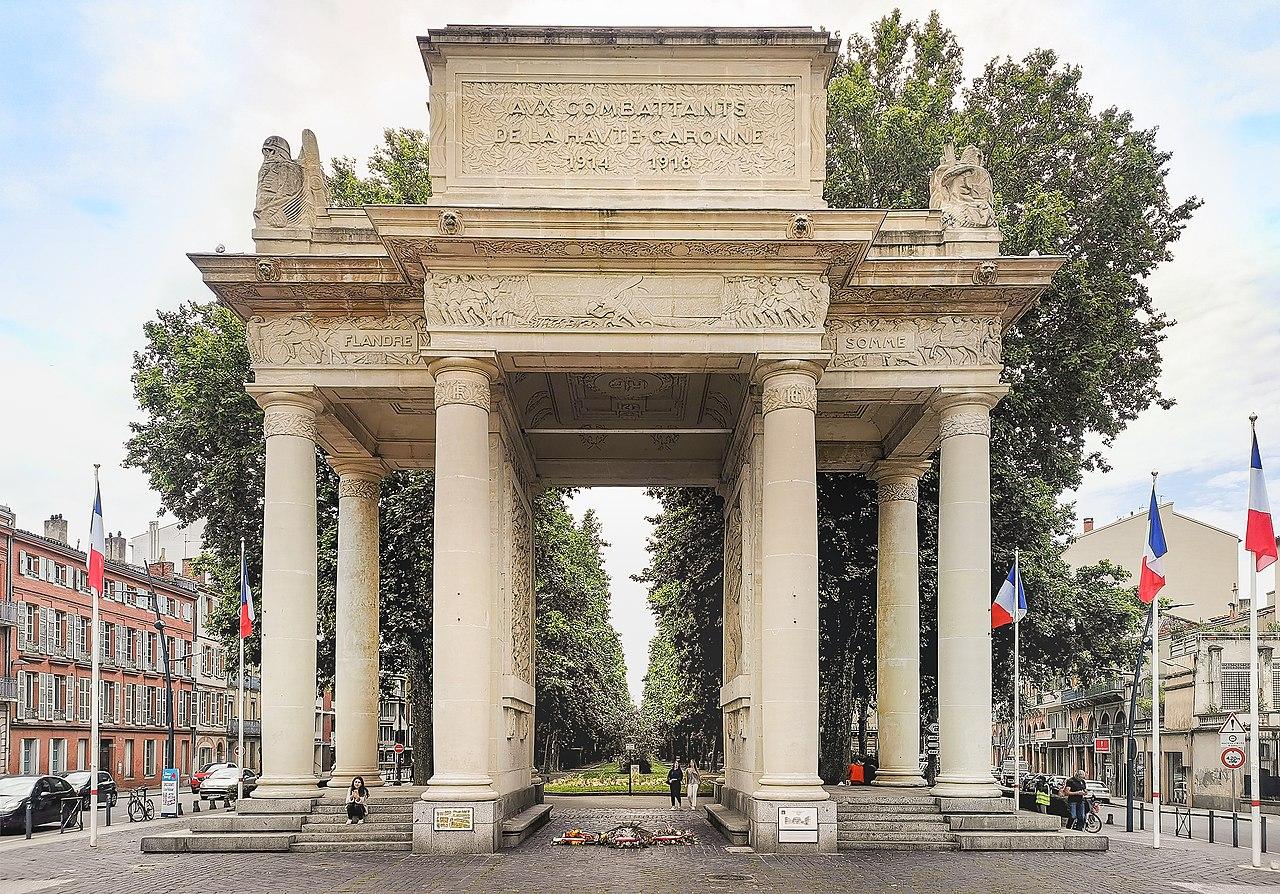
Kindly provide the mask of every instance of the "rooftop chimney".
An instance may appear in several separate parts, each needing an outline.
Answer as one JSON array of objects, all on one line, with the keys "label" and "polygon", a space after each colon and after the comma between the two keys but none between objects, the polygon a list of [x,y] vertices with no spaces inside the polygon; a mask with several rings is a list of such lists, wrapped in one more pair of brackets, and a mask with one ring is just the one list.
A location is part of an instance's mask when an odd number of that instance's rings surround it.
[{"label": "rooftop chimney", "polygon": [[1083,520],[1083,533],[1088,533],[1094,530],[1094,517],[1085,517]]},{"label": "rooftop chimney", "polygon": [[0,523],[8,527],[14,527],[16,524],[16,516],[8,505],[0,505]]},{"label": "rooftop chimney", "polygon": [[170,579],[174,577],[174,563],[166,561],[162,561],[149,564],[149,571],[152,576],[159,578]]},{"label": "rooftop chimney", "polygon": [[44,536],[48,539],[56,541],[68,546],[68,521],[60,514],[55,514],[44,522]]},{"label": "rooftop chimney", "polygon": [[114,535],[109,535],[105,538],[106,558],[108,560],[122,563],[126,563],[126,552],[127,540],[122,536],[122,532],[118,532]]}]

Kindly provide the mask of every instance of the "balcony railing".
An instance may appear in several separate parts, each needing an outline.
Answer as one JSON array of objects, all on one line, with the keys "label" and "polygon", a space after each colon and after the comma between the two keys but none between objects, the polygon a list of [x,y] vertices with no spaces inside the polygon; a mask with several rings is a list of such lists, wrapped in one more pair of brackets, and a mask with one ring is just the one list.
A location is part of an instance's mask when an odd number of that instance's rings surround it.
[{"label": "balcony railing", "polygon": [[[261,720],[248,720],[244,722],[244,732],[246,736],[261,736]],[[239,721],[234,718],[229,718],[226,723],[227,735],[239,736]]]},{"label": "balcony railing", "polygon": [[19,604],[15,601],[9,601],[0,601],[0,625],[17,626],[19,618]]},{"label": "balcony railing", "polygon": [[18,681],[14,678],[0,678],[0,701],[15,702],[18,700]]},{"label": "balcony railing", "polygon": [[41,654],[41,649],[39,643],[25,635],[25,634],[19,631],[18,638],[18,647],[20,652],[31,654]]},{"label": "balcony railing", "polygon": [[1068,737],[1068,730],[1064,727],[1049,727],[1035,731],[1034,741],[1038,743],[1047,744],[1066,744]]}]

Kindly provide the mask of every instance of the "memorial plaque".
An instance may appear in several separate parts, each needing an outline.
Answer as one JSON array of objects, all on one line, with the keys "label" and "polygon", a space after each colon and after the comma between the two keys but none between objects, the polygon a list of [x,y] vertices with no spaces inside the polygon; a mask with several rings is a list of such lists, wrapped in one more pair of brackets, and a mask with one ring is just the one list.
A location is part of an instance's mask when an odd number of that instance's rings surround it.
[{"label": "memorial plaque", "polygon": [[473,808],[469,807],[441,808],[433,808],[433,819],[434,831],[440,832],[455,831],[473,831],[474,827]]},{"label": "memorial plaque", "polygon": [[778,841],[782,843],[818,843],[818,808],[790,808],[784,807],[779,809]]},{"label": "memorial plaque", "polygon": [[621,82],[529,81],[497,79],[463,80],[459,86],[459,128],[461,148],[457,173],[465,178],[513,177],[560,181],[582,177],[668,182],[674,179],[717,177],[731,180],[782,179],[798,175],[798,119],[797,82],[708,82],[686,83],[642,80]]}]

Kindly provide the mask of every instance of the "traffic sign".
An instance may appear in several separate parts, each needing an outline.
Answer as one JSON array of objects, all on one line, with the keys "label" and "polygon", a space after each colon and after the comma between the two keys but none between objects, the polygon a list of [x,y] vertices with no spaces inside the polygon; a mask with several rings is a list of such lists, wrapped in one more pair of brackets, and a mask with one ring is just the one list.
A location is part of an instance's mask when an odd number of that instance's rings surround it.
[{"label": "traffic sign", "polygon": [[1222,764],[1229,769],[1233,770],[1238,769],[1244,765],[1246,758],[1246,754],[1241,748],[1235,747],[1227,747],[1222,750],[1221,757]]},{"label": "traffic sign", "polygon": [[1110,739],[1104,737],[1102,738],[1095,738],[1093,746],[1095,753],[1110,753]]},{"label": "traffic sign", "polygon": [[405,751],[405,747],[403,743],[396,743],[393,747],[393,751],[397,754],[401,754]]},{"label": "traffic sign", "polygon": [[1242,749],[1247,746],[1248,738],[1248,732],[1236,713],[1231,713],[1220,729],[1220,744],[1223,749],[1232,748]]}]

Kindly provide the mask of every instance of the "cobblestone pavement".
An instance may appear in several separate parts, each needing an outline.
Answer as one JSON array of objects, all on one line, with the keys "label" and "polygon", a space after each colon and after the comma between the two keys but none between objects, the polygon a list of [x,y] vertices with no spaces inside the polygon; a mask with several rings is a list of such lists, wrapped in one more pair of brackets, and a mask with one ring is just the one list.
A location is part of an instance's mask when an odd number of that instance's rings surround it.
[{"label": "cobblestone pavement", "polygon": [[[104,836],[95,854],[82,842],[39,842],[0,853],[0,894],[119,892],[126,894],[208,894],[370,892],[377,894],[436,891],[556,894],[597,892],[679,894],[741,890],[775,892],[817,891],[1015,893],[1026,892],[1141,892],[1223,894],[1280,889],[1280,873],[1260,873],[1240,868],[1241,855],[1167,850],[1160,853],[1132,842],[1115,842],[1105,854],[1027,854],[873,851],[831,856],[773,856],[729,852],[704,819],[687,811],[557,809],[553,822],[516,849],[492,856],[466,858],[424,857],[410,854],[272,855],[267,854],[145,855],[139,851],[140,828]],[[667,818],[695,829],[700,845],[623,852],[592,847],[552,847],[550,838],[574,824],[601,830],[629,819],[652,824]]]}]

